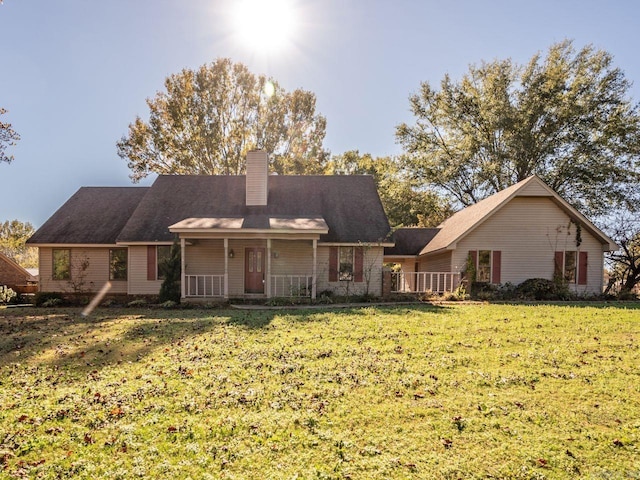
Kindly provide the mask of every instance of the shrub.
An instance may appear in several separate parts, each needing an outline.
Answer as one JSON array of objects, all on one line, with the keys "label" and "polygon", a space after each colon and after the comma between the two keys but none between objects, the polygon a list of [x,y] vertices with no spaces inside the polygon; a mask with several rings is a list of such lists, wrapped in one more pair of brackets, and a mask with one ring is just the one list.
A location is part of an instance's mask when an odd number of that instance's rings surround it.
[{"label": "shrub", "polygon": [[532,278],[525,281],[518,285],[515,290],[519,298],[530,300],[566,300],[574,297],[567,287],[567,286],[554,281],[541,278]]},{"label": "shrub", "polygon": [[47,306],[46,303],[50,300],[56,299],[59,300],[58,304],[62,304],[64,300],[62,294],[58,292],[37,292],[34,297],[34,303],[36,307]]},{"label": "shrub", "polygon": [[147,306],[148,304],[147,300],[143,299],[137,299],[132,301],[127,304],[128,307],[140,307]]},{"label": "shrub", "polygon": [[181,287],[180,283],[181,277],[181,248],[178,243],[174,243],[171,249],[169,258],[164,262],[159,265],[160,270],[164,278],[159,294],[159,301],[163,304],[169,301],[171,301],[177,304],[180,303],[181,297]]},{"label": "shrub", "polygon": [[4,286],[0,286],[0,304],[5,303],[9,303],[17,297],[17,293],[15,291],[8,287]]},{"label": "shrub", "polygon": [[45,308],[48,308],[62,305],[64,302],[62,298],[51,298],[43,302],[41,306]]}]

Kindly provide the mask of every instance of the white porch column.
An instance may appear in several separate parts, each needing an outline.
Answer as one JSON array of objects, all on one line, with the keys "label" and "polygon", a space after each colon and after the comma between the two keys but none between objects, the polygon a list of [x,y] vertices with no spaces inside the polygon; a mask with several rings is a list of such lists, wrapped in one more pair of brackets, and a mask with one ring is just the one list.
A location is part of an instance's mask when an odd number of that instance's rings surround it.
[{"label": "white porch column", "polygon": [[313,242],[313,254],[312,277],[312,287],[311,296],[312,300],[316,300],[317,286],[317,240],[315,239],[311,242]]},{"label": "white porch column", "polygon": [[228,288],[229,280],[228,268],[229,256],[229,243],[228,238],[224,238],[224,279],[223,294],[225,299],[229,299],[229,286]]},{"label": "white porch column", "polygon": [[267,261],[265,287],[267,295],[267,298],[271,298],[271,244],[271,240],[269,237],[267,240],[267,251],[266,255],[267,257]]},{"label": "white porch column", "polygon": [[186,266],[185,251],[186,242],[185,238],[180,238],[181,250],[181,298],[185,299],[186,293],[186,285],[185,278],[186,280],[185,264]]}]

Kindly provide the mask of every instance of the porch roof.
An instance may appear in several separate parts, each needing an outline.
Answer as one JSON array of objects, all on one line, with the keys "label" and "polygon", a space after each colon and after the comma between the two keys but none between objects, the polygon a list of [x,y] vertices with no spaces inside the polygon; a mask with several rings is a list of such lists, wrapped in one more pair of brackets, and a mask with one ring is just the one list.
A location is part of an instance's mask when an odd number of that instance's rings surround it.
[{"label": "porch roof", "polygon": [[255,232],[276,233],[302,233],[324,234],[328,233],[329,228],[325,220],[320,217],[295,217],[260,215],[250,215],[242,217],[195,217],[187,218],[168,227],[172,233],[202,233],[213,232],[217,233],[230,232]]}]

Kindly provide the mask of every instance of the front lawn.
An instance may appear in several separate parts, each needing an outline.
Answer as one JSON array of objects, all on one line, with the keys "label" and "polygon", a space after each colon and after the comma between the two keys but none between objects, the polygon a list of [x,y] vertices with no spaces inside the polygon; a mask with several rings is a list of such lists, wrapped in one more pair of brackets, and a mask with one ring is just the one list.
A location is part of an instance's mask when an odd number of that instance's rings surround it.
[{"label": "front lawn", "polygon": [[0,475],[9,478],[256,478],[273,479],[352,478],[568,478],[640,478],[640,311],[638,304],[550,305],[449,305],[397,306],[334,310],[275,311],[99,309],[86,319],[75,309],[0,309]]}]

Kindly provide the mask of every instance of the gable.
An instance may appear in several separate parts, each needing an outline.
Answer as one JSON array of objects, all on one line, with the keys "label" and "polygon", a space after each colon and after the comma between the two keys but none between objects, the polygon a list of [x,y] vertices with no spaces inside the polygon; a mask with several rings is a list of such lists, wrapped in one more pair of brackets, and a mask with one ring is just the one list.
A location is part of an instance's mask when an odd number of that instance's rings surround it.
[{"label": "gable", "polygon": [[[532,176],[456,213],[439,226],[440,230],[433,240],[426,245],[420,253],[421,255],[434,253],[439,251],[455,249],[458,242],[464,238],[485,222],[493,215],[515,198],[548,198],[570,218],[579,223],[583,228],[594,236],[603,245],[603,249],[614,250],[618,248],[616,244],[577,210],[571,206],[536,176]],[[501,233],[508,236],[508,230]],[[518,228],[518,223],[511,227]]]},{"label": "gable", "polygon": [[35,281],[35,278],[21,266],[10,258],[0,252],[0,285],[16,285],[25,283],[28,281]]}]

